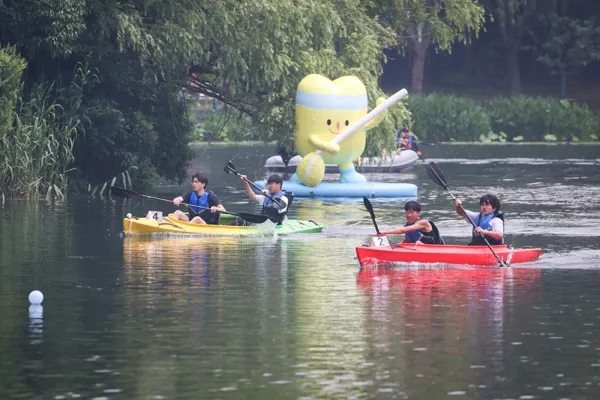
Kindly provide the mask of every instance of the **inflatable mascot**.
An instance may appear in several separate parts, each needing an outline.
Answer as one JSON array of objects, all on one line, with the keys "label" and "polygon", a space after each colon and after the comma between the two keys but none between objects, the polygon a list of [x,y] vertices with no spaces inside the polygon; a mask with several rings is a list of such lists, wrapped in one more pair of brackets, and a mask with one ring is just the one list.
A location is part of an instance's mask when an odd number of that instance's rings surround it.
[{"label": "inflatable mascot", "polygon": [[[344,76],[333,81],[320,75],[312,74],[307,76],[299,83],[296,95],[296,113],[295,146],[297,153],[303,157],[292,180],[298,180],[308,186],[316,186],[322,181],[326,164],[336,164],[340,171],[339,183],[355,183],[366,182],[366,178],[355,170],[353,162],[364,152],[366,140],[366,131],[378,125],[385,117],[385,112],[381,112],[362,126],[352,126],[367,115],[368,107],[367,91],[363,83],[356,76]],[[334,139],[348,128],[354,128],[350,136],[338,141]],[[383,97],[376,100],[378,106],[385,101]]]}]

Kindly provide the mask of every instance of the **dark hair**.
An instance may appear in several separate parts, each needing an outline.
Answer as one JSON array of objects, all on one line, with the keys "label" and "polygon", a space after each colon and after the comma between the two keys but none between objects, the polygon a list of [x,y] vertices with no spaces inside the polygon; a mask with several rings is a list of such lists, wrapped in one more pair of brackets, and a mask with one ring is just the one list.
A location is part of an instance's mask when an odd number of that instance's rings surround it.
[{"label": "dark hair", "polygon": [[409,132],[409,129],[405,127],[404,127],[399,131],[402,132]]},{"label": "dark hair", "polygon": [[409,209],[417,212],[421,212],[421,206],[419,202],[415,201],[409,201],[405,203],[404,207],[405,211],[408,211]]},{"label": "dark hair", "polygon": [[199,182],[200,182],[205,184],[205,188],[206,187],[208,183],[208,179],[207,175],[196,172],[197,173],[193,174],[191,180],[193,181],[195,177]]},{"label": "dark hair", "polygon": [[281,176],[277,174],[272,174],[274,175],[270,175],[267,180],[267,184],[275,183],[279,183],[281,185],[283,184],[283,180]]},{"label": "dark hair", "polygon": [[499,200],[495,195],[487,194],[480,198],[480,205],[485,204],[490,204],[494,209],[499,210],[501,205]]}]

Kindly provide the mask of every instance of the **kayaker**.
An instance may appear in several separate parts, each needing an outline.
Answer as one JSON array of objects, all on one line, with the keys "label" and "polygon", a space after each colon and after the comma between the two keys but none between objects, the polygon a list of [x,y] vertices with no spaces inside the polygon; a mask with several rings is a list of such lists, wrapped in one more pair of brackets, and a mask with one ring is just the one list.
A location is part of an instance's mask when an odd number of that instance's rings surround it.
[{"label": "kayaker", "polygon": [[417,145],[415,137],[411,135],[407,128],[403,128],[396,133],[396,142],[400,149],[405,149],[414,150],[417,154],[417,155],[421,156],[421,152],[418,149],[418,145]]},{"label": "kayaker", "polygon": [[197,172],[192,177],[191,183],[192,187],[192,191],[186,193],[173,199],[173,203],[178,206],[182,203],[209,208],[209,210],[188,206],[189,215],[179,210],[177,210],[169,216],[182,221],[199,224],[218,224],[220,215],[217,211],[226,211],[221,201],[214,192],[205,189],[208,183],[208,176]]},{"label": "kayaker", "polygon": [[[472,242],[468,245],[487,245],[479,233],[482,233],[491,245],[499,245],[504,244],[504,216],[502,211],[499,211],[500,207],[500,201],[495,195],[487,194],[480,198],[480,212],[478,213],[465,210],[467,214],[475,224],[477,228],[473,228]],[[463,217],[465,216],[461,208],[462,201],[456,198],[456,212]]]},{"label": "kayaker", "polygon": [[[256,195],[247,181],[247,176],[243,175],[241,177],[245,185],[246,191],[251,199],[256,201],[262,205],[261,214],[268,216],[271,221],[278,224],[282,223],[287,211],[289,200],[284,191],[282,190],[283,180],[281,176],[277,174],[273,174],[268,177],[266,187],[268,188],[262,190],[260,195]],[[279,204],[268,198],[265,194],[267,194],[274,198],[279,200]]]},{"label": "kayaker", "polygon": [[425,219],[421,219],[420,215],[422,209],[420,203],[416,201],[409,201],[404,205],[405,211],[406,223],[403,227],[381,232],[380,231],[379,236],[394,234],[404,234],[405,238],[402,243],[440,244],[445,244],[443,239],[436,226],[431,220]]}]

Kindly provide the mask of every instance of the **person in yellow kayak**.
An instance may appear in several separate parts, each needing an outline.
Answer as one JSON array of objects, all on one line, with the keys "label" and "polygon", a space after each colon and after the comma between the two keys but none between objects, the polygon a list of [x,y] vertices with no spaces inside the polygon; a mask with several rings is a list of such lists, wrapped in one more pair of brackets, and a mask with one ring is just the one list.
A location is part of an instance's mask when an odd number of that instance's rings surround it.
[{"label": "person in yellow kayak", "polygon": [[405,238],[402,243],[436,244],[442,245],[445,244],[444,240],[440,234],[438,229],[431,219],[421,219],[421,212],[422,208],[419,202],[415,201],[409,201],[404,205],[405,211],[406,224],[402,227],[380,232],[379,236],[395,234],[404,234]]},{"label": "person in yellow kayak", "polygon": [[226,211],[217,195],[213,192],[205,189],[208,183],[208,176],[197,172],[193,175],[191,180],[192,190],[184,194],[173,199],[173,203],[178,206],[182,203],[186,203],[190,205],[196,205],[203,208],[187,206],[189,214],[184,213],[179,209],[169,216],[182,221],[198,224],[219,224],[220,213],[216,211]]},{"label": "person in yellow kayak", "polygon": [[[257,201],[262,207],[261,214],[268,216],[271,221],[278,224],[282,223],[288,210],[290,194],[282,190],[283,181],[282,176],[275,174],[269,176],[267,180],[266,189],[263,189],[259,195],[255,194],[248,182],[246,174],[239,177],[244,181],[246,191],[250,198]],[[275,201],[271,200],[269,197],[277,200]]]},{"label": "person in yellow kayak", "polygon": [[[472,240],[468,245],[487,245],[479,233],[482,233],[491,245],[499,245],[504,244],[504,216],[500,208],[500,201],[495,195],[487,194],[480,198],[480,212],[478,213],[465,210],[468,216],[474,223],[476,227],[473,230]],[[456,212],[461,216],[468,220],[460,206],[463,202],[459,199],[456,199]]]}]

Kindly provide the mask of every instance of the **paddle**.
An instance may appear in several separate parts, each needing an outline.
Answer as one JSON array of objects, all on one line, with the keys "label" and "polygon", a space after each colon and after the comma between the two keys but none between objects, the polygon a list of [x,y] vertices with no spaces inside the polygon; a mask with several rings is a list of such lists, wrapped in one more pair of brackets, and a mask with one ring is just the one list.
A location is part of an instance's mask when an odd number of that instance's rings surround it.
[{"label": "paddle", "polygon": [[[439,185],[443,187],[450,195],[456,203],[456,198],[453,194],[448,187],[445,179],[440,169],[435,163],[431,161],[428,165],[427,172],[429,177],[435,182]],[[507,267],[509,266],[504,260],[499,257],[483,234],[480,232],[479,234],[482,238],[498,262],[500,267]],[[474,222],[469,216],[466,212],[462,205],[458,205],[464,215],[474,228],[477,227]]]},{"label": "paddle", "polygon": [[[138,197],[151,199],[171,203],[173,203],[172,200],[165,199],[138,193],[131,190],[113,186],[110,191],[115,195],[119,197],[126,198],[134,198]],[[260,215],[244,213],[239,213],[224,211],[217,210],[218,213],[233,215],[238,217],[250,223],[260,224],[266,221],[268,217],[264,215]],[[180,203],[180,205],[203,209],[210,210],[210,208],[184,203]]]},{"label": "paddle", "polygon": [[377,233],[379,235],[380,233],[376,220],[372,204],[371,203],[367,197],[363,197],[363,202],[366,208],[370,215]]},{"label": "paddle", "polygon": [[[252,182],[245,178],[243,180],[249,184],[268,198],[273,202],[276,203],[279,208],[284,208],[285,204],[281,201],[280,200],[273,197],[266,193],[262,193],[262,189]],[[242,175],[237,170],[234,164],[230,161],[226,164],[226,165],[224,169],[225,172],[229,174],[236,175],[241,177]]]}]

